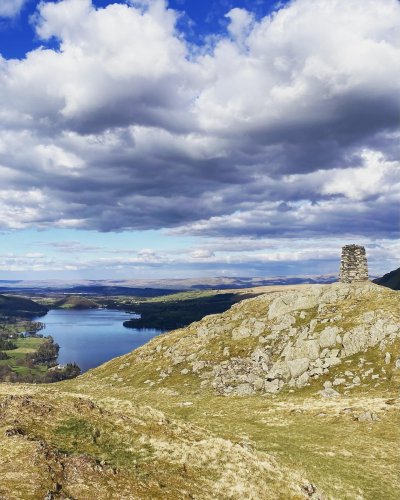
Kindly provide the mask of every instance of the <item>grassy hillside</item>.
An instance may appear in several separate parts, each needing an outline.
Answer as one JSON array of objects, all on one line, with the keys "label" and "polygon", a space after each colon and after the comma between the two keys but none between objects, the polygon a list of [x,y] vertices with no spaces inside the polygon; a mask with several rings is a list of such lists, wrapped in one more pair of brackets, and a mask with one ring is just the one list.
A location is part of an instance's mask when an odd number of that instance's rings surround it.
[{"label": "grassy hillside", "polygon": [[88,298],[81,296],[69,295],[57,301],[53,304],[52,308],[69,309],[94,309],[99,307],[98,302]]},{"label": "grassy hillside", "polygon": [[[368,284],[355,286],[340,285],[308,287],[294,291],[272,293],[241,302],[222,314],[209,316],[189,327],[159,336],[138,350],[109,362],[74,380],[44,387],[0,385],[2,420],[0,424],[0,498],[60,498],[105,499],[113,498],[284,499],[397,499],[399,490],[400,438],[400,295],[388,289]],[[301,375],[285,372],[283,365],[293,366],[299,354],[310,357],[308,367]],[[277,392],[269,393],[271,380],[282,380]],[[253,378],[256,370],[264,370],[263,385]],[[237,387],[246,388],[247,395],[238,396]],[[315,371],[314,364],[321,364],[323,372]],[[281,365],[281,374],[272,374]],[[337,350],[336,362],[331,364]]]},{"label": "grassy hillside", "polygon": [[4,316],[31,317],[40,316],[46,314],[48,310],[45,306],[39,304],[29,299],[17,296],[0,295],[0,315]]},{"label": "grassy hillside", "polygon": [[392,271],[386,274],[382,277],[374,280],[374,283],[390,288],[394,290],[400,290],[400,268],[397,269]]}]

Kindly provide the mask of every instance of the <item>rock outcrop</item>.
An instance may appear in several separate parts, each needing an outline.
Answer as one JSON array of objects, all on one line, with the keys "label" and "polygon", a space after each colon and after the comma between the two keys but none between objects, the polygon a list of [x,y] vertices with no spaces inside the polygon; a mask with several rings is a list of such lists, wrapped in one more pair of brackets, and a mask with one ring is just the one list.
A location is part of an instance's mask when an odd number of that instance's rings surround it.
[{"label": "rock outcrop", "polygon": [[157,377],[152,383],[157,384],[177,372],[185,376],[195,376],[201,379],[201,387],[209,387],[224,395],[246,395],[258,392],[269,394],[280,392],[284,388],[301,388],[312,383],[321,377],[326,379],[331,373],[336,393],[349,390],[367,380],[379,384],[379,378],[385,378],[384,374],[368,370],[368,361],[361,361],[356,373],[350,372],[346,360],[372,349],[378,349],[384,365],[389,369],[397,369],[396,360],[385,353],[393,343],[400,340],[400,295],[369,282],[354,284],[312,285],[298,290],[268,294],[244,301],[223,314],[210,316],[184,329],[154,340],[140,354],[140,358],[160,362]]}]

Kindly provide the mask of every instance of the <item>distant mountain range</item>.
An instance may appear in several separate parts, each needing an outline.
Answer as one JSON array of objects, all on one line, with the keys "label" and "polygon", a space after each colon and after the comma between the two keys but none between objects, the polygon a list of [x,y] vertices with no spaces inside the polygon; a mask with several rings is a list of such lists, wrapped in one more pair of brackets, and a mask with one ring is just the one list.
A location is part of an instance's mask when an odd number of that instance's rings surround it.
[{"label": "distant mountain range", "polygon": [[390,288],[394,290],[400,290],[400,268],[397,269],[392,271],[384,275],[383,277],[373,280],[374,283]]},{"label": "distant mountain range", "polygon": [[337,281],[337,277],[333,275],[319,275],[315,276],[296,276],[288,277],[284,276],[268,277],[227,277],[205,278],[171,279],[149,280],[142,279],[134,280],[81,280],[73,281],[51,280],[0,280],[0,293],[20,292],[29,293],[41,293],[45,292],[52,293],[88,294],[105,295],[133,295],[147,297],[166,295],[177,291],[196,290],[244,288],[273,285],[314,284],[320,283],[325,284]]}]

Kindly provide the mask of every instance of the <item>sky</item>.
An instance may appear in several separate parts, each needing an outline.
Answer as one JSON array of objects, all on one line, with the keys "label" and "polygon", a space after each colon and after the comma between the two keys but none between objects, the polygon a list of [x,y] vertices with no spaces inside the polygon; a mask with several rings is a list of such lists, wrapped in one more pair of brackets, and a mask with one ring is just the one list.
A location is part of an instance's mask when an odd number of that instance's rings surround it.
[{"label": "sky", "polygon": [[352,243],[366,245],[371,274],[380,275],[400,266],[400,3],[396,0],[300,0],[285,1],[235,0],[137,0],[117,1],[100,0],[0,0],[0,279],[110,279],[337,274],[342,245]]}]

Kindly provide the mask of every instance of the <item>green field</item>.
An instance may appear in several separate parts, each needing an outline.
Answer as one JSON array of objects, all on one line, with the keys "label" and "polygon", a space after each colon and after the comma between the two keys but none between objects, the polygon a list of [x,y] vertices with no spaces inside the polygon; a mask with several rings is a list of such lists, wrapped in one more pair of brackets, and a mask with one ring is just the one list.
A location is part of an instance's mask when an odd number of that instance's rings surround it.
[{"label": "green field", "polygon": [[47,370],[47,366],[40,365],[34,368],[29,368],[18,364],[18,361],[24,359],[27,354],[35,352],[41,344],[45,342],[45,338],[28,337],[24,338],[12,339],[18,347],[16,349],[4,351],[10,358],[5,360],[0,360],[0,366],[8,366],[16,373],[21,375],[45,373]]}]

